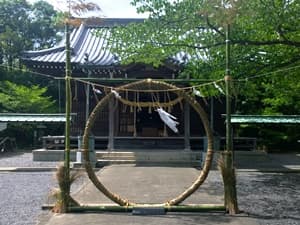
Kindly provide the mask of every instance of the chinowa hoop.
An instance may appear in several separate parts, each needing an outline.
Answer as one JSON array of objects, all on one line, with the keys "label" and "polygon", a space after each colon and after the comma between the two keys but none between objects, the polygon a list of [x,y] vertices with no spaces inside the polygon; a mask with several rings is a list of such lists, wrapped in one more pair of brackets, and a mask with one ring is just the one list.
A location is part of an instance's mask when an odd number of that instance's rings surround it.
[{"label": "chinowa hoop", "polygon": [[[165,82],[159,81],[155,81],[150,79],[146,79],[121,86],[114,88],[114,90],[128,90],[132,91],[142,87],[144,91],[159,92],[165,91],[174,93],[180,98],[181,98],[188,102],[199,115],[203,125],[207,138],[208,142],[207,147],[207,152],[203,167],[199,175],[196,179],[191,186],[190,186],[179,195],[172,199],[160,204],[167,205],[177,205],[183,201],[195,192],[205,180],[207,177],[212,163],[213,153],[213,139],[212,132],[210,128],[209,123],[207,116],[205,112],[195,98],[184,90],[173,85]],[[133,206],[137,204],[124,198],[117,194],[112,192],[107,188],[102,183],[98,178],[95,173],[89,157],[89,138],[91,130],[93,127],[97,116],[103,109],[112,99],[116,98],[116,94],[112,91],[111,91],[100,100],[91,113],[86,123],[85,129],[83,137],[83,148],[85,163],[85,168],[89,178],[96,188],[112,201],[122,206]],[[153,90],[148,87],[157,87]]]}]

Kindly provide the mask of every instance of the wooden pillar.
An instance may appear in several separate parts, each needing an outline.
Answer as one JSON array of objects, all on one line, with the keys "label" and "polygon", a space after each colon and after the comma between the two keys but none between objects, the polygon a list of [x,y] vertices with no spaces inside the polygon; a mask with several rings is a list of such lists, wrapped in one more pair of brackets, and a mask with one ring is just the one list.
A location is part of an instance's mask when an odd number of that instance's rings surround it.
[{"label": "wooden pillar", "polygon": [[119,110],[119,101],[116,101],[115,105],[114,114],[114,136],[118,136],[119,134],[119,123],[120,119]]},{"label": "wooden pillar", "polygon": [[[112,97],[109,102],[109,125],[108,142],[108,150],[114,150],[114,135],[115,121],[114,107],[115,99],[116,98]],[[112,71],[109,71],[109,75],[111,79],[114,77]]]},{"label": "wooden pillar", "polygon": [[61,82],[58,78],[58,110],[60,114],[62,112],[62,108],[61,97],[62,99],[61,92]]},{"label": "wooden pillar", "polygon": [[184,103],[184,150],[191,150],[190,143],[190,106],[188,102],[186,100]]},{"label": "wooden pillar", "polygon": [[[90,111],[90,84],[86,84],[86,101],[85,116],[85,121],[86,123],[89,117]],[[88,73],[88,77],[89,79],[91,73],[89,70]]]},{"label": "wooden pillar", "polygon": [[110,102],[109,100],[109,125],[108,142],[108,150],[114,150],[114,129],[115,125],[114,120],[115,119],[114,112],[114,98],[111,98]]}]

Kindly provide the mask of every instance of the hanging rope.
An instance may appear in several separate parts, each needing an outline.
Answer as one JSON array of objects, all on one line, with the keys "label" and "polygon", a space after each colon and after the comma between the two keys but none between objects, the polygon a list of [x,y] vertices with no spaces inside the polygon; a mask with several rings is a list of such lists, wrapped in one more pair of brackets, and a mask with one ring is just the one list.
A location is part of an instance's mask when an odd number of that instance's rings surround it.
[{"label": "hanging rope", "polygon": [[131,101],[127,99],[121,98],[116,98],[125,105],[127,105],[133,107],[139,107],[143,108],[152,107],[152,108],[159,107],[170,107],[175,105],[181,102],[183,98],[181,97],[179,97],[175,99],[168,102],[161,102],[153,101],[145,102],[141,101],[143,102],[138,101],[140,102]]},{"label": "hanging rope", "polygon": [[[147,80],[142,80],[135,82],[135,86],[131,87],[133,86],[124,85],[120,87],[115,87],[104,85],[103,85],[96,83],[91,83],[93,82],[83,80],[79,78],[71,78],[71,79],[84,83],[88,83],[88,84],[103,88],[105,90],[113,90],[119,92],[132,92],[149,93],[153,93],[172,92],[177,92],[181,90],[185,90],[190,91],[195,87],[195,88],[199,87],[208,86],[214,85],[214,83],[224,82],[224,79],[221,79],[202,84],[185,87],[178,87],[177,89],[171,88],[173,87],[167,88],[163,86],[164,82],[156,80],[148,79]],[[143,87],[142,85],[141,88],[137,88],[140,84],[145,86]],[[152,86],[157,87],[156,89],[151,88]],[[145,81],[149,84],[145,85]]]}]

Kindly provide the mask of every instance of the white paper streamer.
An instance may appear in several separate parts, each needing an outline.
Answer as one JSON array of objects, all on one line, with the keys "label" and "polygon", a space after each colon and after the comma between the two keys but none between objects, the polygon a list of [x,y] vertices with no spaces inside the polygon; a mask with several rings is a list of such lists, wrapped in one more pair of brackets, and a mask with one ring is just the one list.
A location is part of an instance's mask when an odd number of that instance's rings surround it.
[{"label": "white paper streamer", "polygon": [[102,94],[101,90],[97,89],[93,86],[93,91],[98,94]]},{"label": "white paper streamer", "polygon": [[117,91],[113,90],[110,91],[115,95],[116,98],[121,98],[121,97]]},{"label": "white paper streamer", "polygon": [[203,96],[200,91],[201,90],[197,90],[194,86],[193,89],[193,94],[200,97],[204,97]]},{"label": "white paper streamer", "polygon": [[178,119],[161,108],[158,108],[156,111],[158,112],[161,119],[166,125],[176,133],[178,133],[178,130],[176,126],[180,123],[174,120],[176,120]]},{"label": "white paper streamer", "polygon": [[212,83],[214,84],[215,88],[219,90],[220,93],[225,94],[221,87],[219,85],[218,86],[216,82]]}]

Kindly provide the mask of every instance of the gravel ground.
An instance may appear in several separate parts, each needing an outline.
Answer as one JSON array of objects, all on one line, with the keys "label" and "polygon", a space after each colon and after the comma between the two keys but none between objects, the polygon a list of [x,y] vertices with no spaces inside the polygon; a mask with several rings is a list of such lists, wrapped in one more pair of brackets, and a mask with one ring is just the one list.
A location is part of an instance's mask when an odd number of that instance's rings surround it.
[{"label": "gravel ground", "polygon": [[31,152],[14,152],[12,153],[0,153],[0,167],[56,167],[57,163],[58,162],[35,162],[31,159],[33,159],[33,156]]},{"label": "gravel ground", "polygon": [[47,194],[51,189],[54,185],[53,173],[0,173],[0,181],[1,179],[0,188],[0,225],[31,225],[35,224],[38,216],[41,212],[41,206],[47,199]]},{"label": "gravel ground", "polygon": [[295,174],[291,173],[283,174],[242,173],[238,175],[238,195],[240,207],[251,216],[257,218],[260,225],[300,225],[300,173]]},{"label": "gravel ground", "polygon": [[[257,219],[259,225],[300,225],[300,173],[275,174],[265,173],[251,173],[243,172],[237,174],[237,183],[239,206],[244,212]],[[42,212],[41,205],[49,202],[47,197],[50,191],[56,184],[52,173],[46,172],[11,173],[0,173],[0,225],[35,225],[39,216]],[[32,155],[28,153],[6,157],[0,156],[0,166],[55,166],[57,163],[40,163],[32,162]],[[211,171],[208,181],[211,187],[213,187],[212,193],[222,195],[223,186],[219,175],[217,176],[218,171]],[[71,188],[75,192],[86,180],[86,178],[82,178]]]},{"label": "gravel ground", "polygon": [[[0,225],[33,225],[37,224],[37,221],[40,214],[46,214],[47,211],[41,211],[41,206],[46,203],[53,203],[48,194],[57,186],[54,174],[53,172],[0,172]],[[20,152],[18,153],[0,153],[0,167],[56,167],[58,163],[56,162],[32,162],[32,153],[28,152]],[[84,176],[72,186],[72,192],[76,191],[82,186],[86,179]]]},{"label": "gravel ground", "polygon": [[[278,173],[242,172],[237,174],[237,187],[239,208],[251,217],[256,218],[259,225],[300,225],[300,173],[286,173],[284,174]],[[212,189],[211,191],[215,194],[223,194],[223,186],[222,182],[217,175],[218,171],[211,171],[208,180]]]},{"label": "gravel ground", "polygon": [[[259,225],[300,225],[300,173],[284,173],[286,174],[279,173],[241,172],[237,174],[237,187],[239,208],[251,217],[256,218]],[[210,184],[212,194],[223,195],[223,184],[220,178],[218,171],[211,171],[206,181]]]}]

